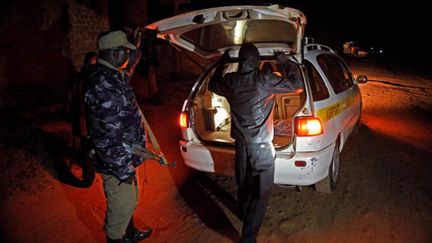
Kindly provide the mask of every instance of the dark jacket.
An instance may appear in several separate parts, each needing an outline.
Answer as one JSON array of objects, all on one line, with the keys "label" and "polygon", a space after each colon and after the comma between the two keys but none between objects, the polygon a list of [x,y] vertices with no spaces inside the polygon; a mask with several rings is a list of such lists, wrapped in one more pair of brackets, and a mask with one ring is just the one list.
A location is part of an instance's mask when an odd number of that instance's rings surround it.
[{"label": "dark jacket", "polygon": [[225,63],[222,60],[217,68],[213,77],[209,83],[209,88],[212,92],[225,97],[230,105],[232,121],[231,131],[231,135],[237,142],[250,143],[264,143],[271,142],[273,138],[273,117],[274,93],[281,93],[294,92],[295,90],[303,88],[303,84],[300,71],[298,66],[290,61],[283,63],[287,73],[286,77],[280,77],[269,71],[265,72],[260,71],[258,67],[258,58],[240,58],[239,63],[239,68],[237,72],[229,73],[222,77],[222,71]]},{"label": "dark jacket", "polygon": [[89,136],[95,147],[96,157],[94,162],[96,169],[105,174],[112,175],[123,181],[135,175],[135,171],[134,167],[139,165],[143,159],[127,151],[123,145],[123,142],[139,144],[145,147],[145,133],[142,123],[141,113],[134,94],[129,82],[130,76],[139,59],[140,54],[136,52],[132,52],[130,57],[128,67],[125,69],[123,77],[119,71],[114,68],[104,65],[104,61],[99,60],[90,70],[89,83],[85,95],[85,103],[87,112]]}]

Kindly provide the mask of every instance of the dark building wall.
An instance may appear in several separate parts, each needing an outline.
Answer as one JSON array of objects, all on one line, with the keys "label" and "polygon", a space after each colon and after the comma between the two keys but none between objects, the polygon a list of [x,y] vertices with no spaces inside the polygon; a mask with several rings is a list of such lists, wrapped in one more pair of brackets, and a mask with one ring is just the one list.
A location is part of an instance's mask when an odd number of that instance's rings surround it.
[{"label": "dark building wall", "polygon": [[[7,0],[0,9],[0,109],[7,107],[32,107],[36,105],[51,103],[65,100],[67,88],[74,76],[81,68],[85,52],[97,50],[96,41],[97,37],[101,32],[113,29],[135,28],[139,26],[143,27],[151,22],[167,16],[163,16],[159,5],[155,5],[146,0]],[[166,44],[157,44],[159,62],[158,73],[161,77],[165,77],[180,70],[190,70],[188,61],[184,62],[184,56]],[[164,5],[162,10],[173,11],[172,6]],[[148,13],[153,13],[152,19]],[[141,45],[147,45],[144,41]]]},{"label": "dark building wall", "polygon": [[[71,29],[67,36],[67,55],[72,61],[74,66],[77,70],[81,69],[83,62],[83,58],[86,52],[91,51],[97,51],[97,38],[100,33],[109,29],[109,22],[107,16],[106,4],[99,6],[90,6],[95,8],[89,8],[89,6],[76,4],[70,4],[68,9],[69,21],[71,25]],[[103,11],[98,11],[101,7]]]},{"label": "dark building wall", "polygon": [[[85,52],[96,50],[96,38],[99,33],[109,29],[108,20],[106,16],[106,2],[97,0],[98,4],[87,5],[85,1],[51,0],[17,0],[8,2],[0,12],[0,78],[1,106],[7,97],[5,93],[14,95],[17,100],[27,97],[29,91],[43,93],[50,92],[50,99],[58,99],[65,94],[67,85],[81,66],[83,56]],[[18,106],[20,101],[15,101]]]}]

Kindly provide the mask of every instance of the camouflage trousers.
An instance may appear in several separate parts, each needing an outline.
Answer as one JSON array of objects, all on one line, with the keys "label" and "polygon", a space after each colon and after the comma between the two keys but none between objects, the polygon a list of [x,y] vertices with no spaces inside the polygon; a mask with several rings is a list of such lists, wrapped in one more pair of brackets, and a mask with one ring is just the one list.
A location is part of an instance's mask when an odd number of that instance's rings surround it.
[{"label": "camouflage trousers", "polygon": [[126,229],[138,203],[138,186],[134,183],[130,184],[122,183],[115,177],[111,175],[102,174],[105,195],[107,204],[107,208],[104,228],[107,237],[111,239],[120,239],[125,235]]}]

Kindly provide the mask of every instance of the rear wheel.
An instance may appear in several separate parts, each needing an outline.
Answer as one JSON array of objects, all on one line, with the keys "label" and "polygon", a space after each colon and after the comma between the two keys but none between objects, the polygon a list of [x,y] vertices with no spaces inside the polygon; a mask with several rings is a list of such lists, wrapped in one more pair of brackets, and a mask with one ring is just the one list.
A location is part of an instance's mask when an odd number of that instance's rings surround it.
[{"label": "rear wheel", "polygon": [[339,170],[340,157],[339,146],[339,139],[338,139],[335,144],[334,152],[332,157],[332,161],[329,167],[329,169],[328,176],[321,181],[315,184],[315,189],[320,192],[327,193],[331,193],[335,190],[336,184],[338,178]]}]

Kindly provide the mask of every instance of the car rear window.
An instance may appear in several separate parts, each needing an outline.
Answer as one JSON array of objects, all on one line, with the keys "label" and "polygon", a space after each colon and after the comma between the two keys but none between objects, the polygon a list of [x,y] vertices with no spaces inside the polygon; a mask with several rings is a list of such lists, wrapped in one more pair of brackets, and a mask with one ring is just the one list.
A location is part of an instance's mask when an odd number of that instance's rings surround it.
[{"label": "car rear window", "polygon": [[306,60],[305,59],[305,64],[307,72],[307,74],[309,79],[312,92],[313,101],[320,101],[329,98],[329,93],[327,88],[321,76],[314,66],[313,64]]},{"label": "car rear window", "polygon": [[353,84],[352,76],[350,72],[343,62],[335,55],[327,54],[322,54],[317,57],[317,60],[321,68],[327,77],[335,93],[339,93],[350,88]]}]

